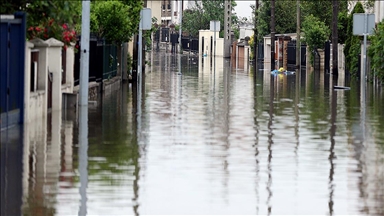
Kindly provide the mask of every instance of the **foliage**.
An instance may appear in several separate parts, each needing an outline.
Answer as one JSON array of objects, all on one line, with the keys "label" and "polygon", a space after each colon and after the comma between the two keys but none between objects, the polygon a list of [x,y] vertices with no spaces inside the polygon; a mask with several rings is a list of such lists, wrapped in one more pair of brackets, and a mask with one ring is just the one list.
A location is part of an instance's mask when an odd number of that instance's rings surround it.
[{"label": "foliage", "polygon": [[127,56],[127,69],[126,73],[129,75],[131,75],[131,70],[133,65],[131,64],[133,64],[133,60],[131,55],[128,51]]},{"label": "foliage", "polygon": [[346,69],[350,72],[353,77],[357,77],[358,67],[358,56],[360,52],[360,40],[359,36],[357,36],[353,35],[353,14],[356,13],[363,13],[365,12],[363,6],[360,2],[357,2],[357,3],[348,18],[347,34],[347,38],[345,42],[344,52],[345,58]]},{"label": "foliage", "polygon": [[250,40],[248,41],[251,51],[250,56],[250,60],[253,59],[254,59],[255,52],[254,51],[254,36],[253,34],[250,38]]},{"label": "foliage", "polygon": [[120,43],[130,41],[134,33],[138,31],[140,12],[142,8],[142,1],[95,1],[91,3],[91,32],[95,33],[98,37],[103,38],[107,41],[119,44]]},{"label": "foliage", "polygon": [[[220,33],[224,31],[224,18],[225,0],[218,0],[214,1],[210,0],[203,0],[199,1],[195,0],[195,5],[193,8],[185,10],[183,13],[183,21],[182,25],[184,30],[185,30],[190,34],[195,37],[197,37],[199,33],[199,30],[206,29],[210,29],[210,21],[215,20],[220,20],[220,27],[221,31]],[[233,0],[231,0],[232,10],[236,6],[236,2]],[[236,16],[232,13],[232,25],[236,20]]]},{"label": "foliage", "polygon": [[368,54],[371,59],[371,65],[372,73],[379,78],[379,79],[383,84],[384,82],[384,57],[383,59],[384,53],[384,20],[377,25],[374,36],[371,37],[371,44],[368,49]]},{"label": "foliage", "polygon": [[[275,1],[275,33],[280,34],[296,32],[296,1]],[[261,4],[257,13],[258,21],[257,29],[258,33],[258,40],[262,40],[264,36],[269,34],[271,30],[270,24],[271,16],[271,9],[270,0],[261,0]],[[251,7],[254,15],[255,13],[255,9],[254,5]]]},{"label": "foliage", "polygon": [[151,49],[152,41],[151,37],[154,32],[159,28],[154,24],[156,24],[158,20],[156,19],[158,18],[154,17],[152,19],[152,28],[149,30],[145,30],[143,34],[144,40],[145,40],[145,44],[147,49]]},{"label": "foliage", "polygon": [[323,48],[325,42],[328,38],[329,33],[330,29],[326,26],[324,22],[320,21],[320,19],[312,15],[308,15],[310,16],[306,17],[303,23],[303,29],[302,29],[305,36],[302,40],[309,46],[310,50],[313,50],[319,48]]},{"label": "foliage", "polygon": [[343,44],[344,44],[347,39],[347,35],[348,19],[348,12],[346,11],[342,12],[341,11],[338,15],[338,43]]},{"label": "foliage", "polygon": [[[330,29],[325,25],[325,23],[321,21],[316,17],[312,15],[308,15],[310,16],[306,17],[303,23],[303,28],[302,30],[304,34],[303,42],[307,44],[309,48],[310,51],[312,51],[319,48],[323,49],[324,48],[324,44],[328,38]],[[313,55],[310,56],[311,62],[313,62]]]},{"label": "foliage", "polygon": [[65,44],[64,48],[72,42],[76,42],[76,36],[75,25],[81,22],[80,16],[81,6],[81,1],[40,1],[21,0],[17,1],[2,1],[0,4],[0,13],[5,13],[10,14],[16,11],[23,11],[27,13],[27,39],[32,39],[36,37],[43,39],[54,38],[61,41]]}]

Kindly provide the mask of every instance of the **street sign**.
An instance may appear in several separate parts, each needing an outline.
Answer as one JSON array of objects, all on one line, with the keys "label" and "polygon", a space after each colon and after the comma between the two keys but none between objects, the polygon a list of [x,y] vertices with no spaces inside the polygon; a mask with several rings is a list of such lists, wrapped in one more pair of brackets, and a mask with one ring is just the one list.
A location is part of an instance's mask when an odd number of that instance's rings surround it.
[{"label": "street sign", "polygon": [[151,9],[149,8],[143,8],[141,11],[141,21],[140,19],[141,24],[140,26],[142,30],[150,30],[152,27],[152,20]]},{"label": "street sign", "polygon": [[367,38],[368,35],[372,35],[374,33],[375,25],[375,14],[359,13],[355,13],[353,16],[353,35],[362,35],[364,36],[363,55],[363,60],[362,64],[363,68],[361,72],[361,76],[362,80],[366,78],[366,74],[367,60],[366,56]]},{"label": "street sign", "polygon": [[375,14],[356,13],[354,14],[353,15],[353,35],[362,35],[366,34],[371,35],[374,33],[375,23]]},{"label": "street sign", "polygon": [[220,31],[220,21],[216,20],[212,20],[214,21],[210,21],[210,31],[216,31],[214,32],[219,31]]}]

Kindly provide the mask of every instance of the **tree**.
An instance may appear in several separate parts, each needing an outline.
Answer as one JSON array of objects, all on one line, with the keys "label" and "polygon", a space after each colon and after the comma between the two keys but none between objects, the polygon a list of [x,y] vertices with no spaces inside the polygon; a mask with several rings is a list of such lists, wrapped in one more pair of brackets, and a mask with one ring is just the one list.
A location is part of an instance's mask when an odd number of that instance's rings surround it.
[{"label": "tree", "polygon": [[371,60],[371,67],[373,75],[377,76],[380,82],[384,84],[384,58],[383,60],[384,52],[384,48],[383,50],[384,44],[384,20],[377,25],[377,29],[375,30],[375,34],[370,38],[371,44],[368,49],[368,54]]},{"label": "tree", "polygon": [[[214,1],[210,0],[203,0],[199,1],[195,0],[195,5],[194,7],[183,12],[183,29],[187,31],[192,36],[197,37],[199,32],[197,31],[204,29],[210,29],[210,21],[215,20],[220,20],[220,27],[222,33],[224,30],[224,18],[225,0],[218,0]],[[233,0],[231,0],[232,10],[236,6],[236,2]],[[232,23],[236,23],[236,17],[233,13],[232,19]]]},{"label": "tree", "polygon": [[353,77],[357,77],[358,67],[358,62],[359,54],[361,49],[360,46],[360,42],[361,40],[359,36],[357,36],[353,35],[353,14],[356,13],[364,13],[365,11],[362,4],[358,1],[348,18],[347,34],[347,38],[345,42],[344,52],[345,58],[346,69],[350,72]]},{"label": "tree", "polygon": [[[312,15],[308,15],[310,16],[306,17],[303,23],[303,29],[304,36],[303,40],[308,46],[311,51],[319,48],[323,48],[325,42],[328,38],[330,33],[330,29],[326,26],[324,22],[322,22],[319,18]],[[312,55],[311,58],[312,60]]]},{"label": "tree", "polygon": [[103,38],[107,41],[118,44],[130,41],[134,33],[138,31],[140,12],[142,8],[142,5],[140,1],[127,1],[126,3],[118,1],[96,1],[91,3],[91,32],[95,33],[98,37]]},{"label": "tree", "polygon": [[[296,31],[296,1],[275,1],[275,28],[276,34],[292,33]],[[258,12],[258,24],[257,29],[259,34],[258,36],[258,40],[262,40],[264,36],[270,34],[270,29],[271,9],[270,0],[262,0],[261,5]],[[253,13],[255,15],[255,6],[251,6]]]}]

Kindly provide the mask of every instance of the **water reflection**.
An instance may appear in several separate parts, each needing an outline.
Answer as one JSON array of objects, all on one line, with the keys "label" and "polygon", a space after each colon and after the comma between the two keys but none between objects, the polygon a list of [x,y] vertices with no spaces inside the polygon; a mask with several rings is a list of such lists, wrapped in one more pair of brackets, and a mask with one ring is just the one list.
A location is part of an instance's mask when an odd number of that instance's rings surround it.
[{"label": "water reflection", "polygon": [[[247,69],[234,69],[233,63],[225,59],[163,53],[150,53],[152,64],[146,67],[146,75],[141,77],[138,84],[124,84],[118,89],[106,92],[99,100],[97,106],[91,106],[86,110],[59,112],[52,112],[48,119],[37,120],[30,125],[1,132],[1,215],[87,215],[198,214],[343,214],[376,215],[384,214],[384,169],[384,112],[383,108],[384,95],[381,89],[373,89],[369,84],[365,88],[341,75],[337,77],[314,71],[299,70],[293,75],[271,75],[267,64]],[[333,85],[350,86],[352,90],[346,91],[334,90]]]}]

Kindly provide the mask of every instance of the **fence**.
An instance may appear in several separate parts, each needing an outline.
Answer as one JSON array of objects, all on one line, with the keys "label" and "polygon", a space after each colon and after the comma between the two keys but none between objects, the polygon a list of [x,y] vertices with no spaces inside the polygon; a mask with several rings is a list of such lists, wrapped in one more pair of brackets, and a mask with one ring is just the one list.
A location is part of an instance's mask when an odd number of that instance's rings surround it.
[{"label": "fence", "polygon": [[189,51],[197,53],[199,52],[198,47],[199,49],[198,45],[199,47],[199,42],[197,38],[186,37],[182,37],[181,41],[182,43],[182,47],[184,51]]},{"label": "fence", "polygon": [[103,79],[109,79],[115,77],[117,73],[117,48],[115,45],[109,44],[105,44],[103,47]]},{"label": "fence", "polygon": [[16,124],[23,123],[24,113],[24,81],[25,77],[24,73],[26,41],[26,17],[25,13],[15,13],[15,16],[8,15],[8,17],[1,17],[0,26],[1,31],[0,32],[0,109],[1,119],[0,123],[2,128]]},{"label": "fence", "polygon": [[321,57],[317,49],[314,49],[312,52],[314,62],[313,63],[313,67],[314,71],[318,72],[320,71],[321,63]]},{"label": "fence", "polygon": [[[287,47],[287,62],[288,66],[286,67],[293,68],[296,64],[296,41],[294,40],[290,41],[289,40]],[[306,66],[306,44],[302,43],[301,46],[300,58],[301,58],[300,62],[301,66]]]},{"label": "fence", "polygon": [[[115,77],[117,73],[117,49],[116,45],[110,44],[105,44],[105,41],[94,36],[90,36],[89,59],[89,82],[100,82],[104,79],[107,79]],[[74,79],[74,85],[79,85],[80,69],[80,52],[75,53]],[[80,41],[80,36],[78,41],[79,49],[81,51]]]}]

